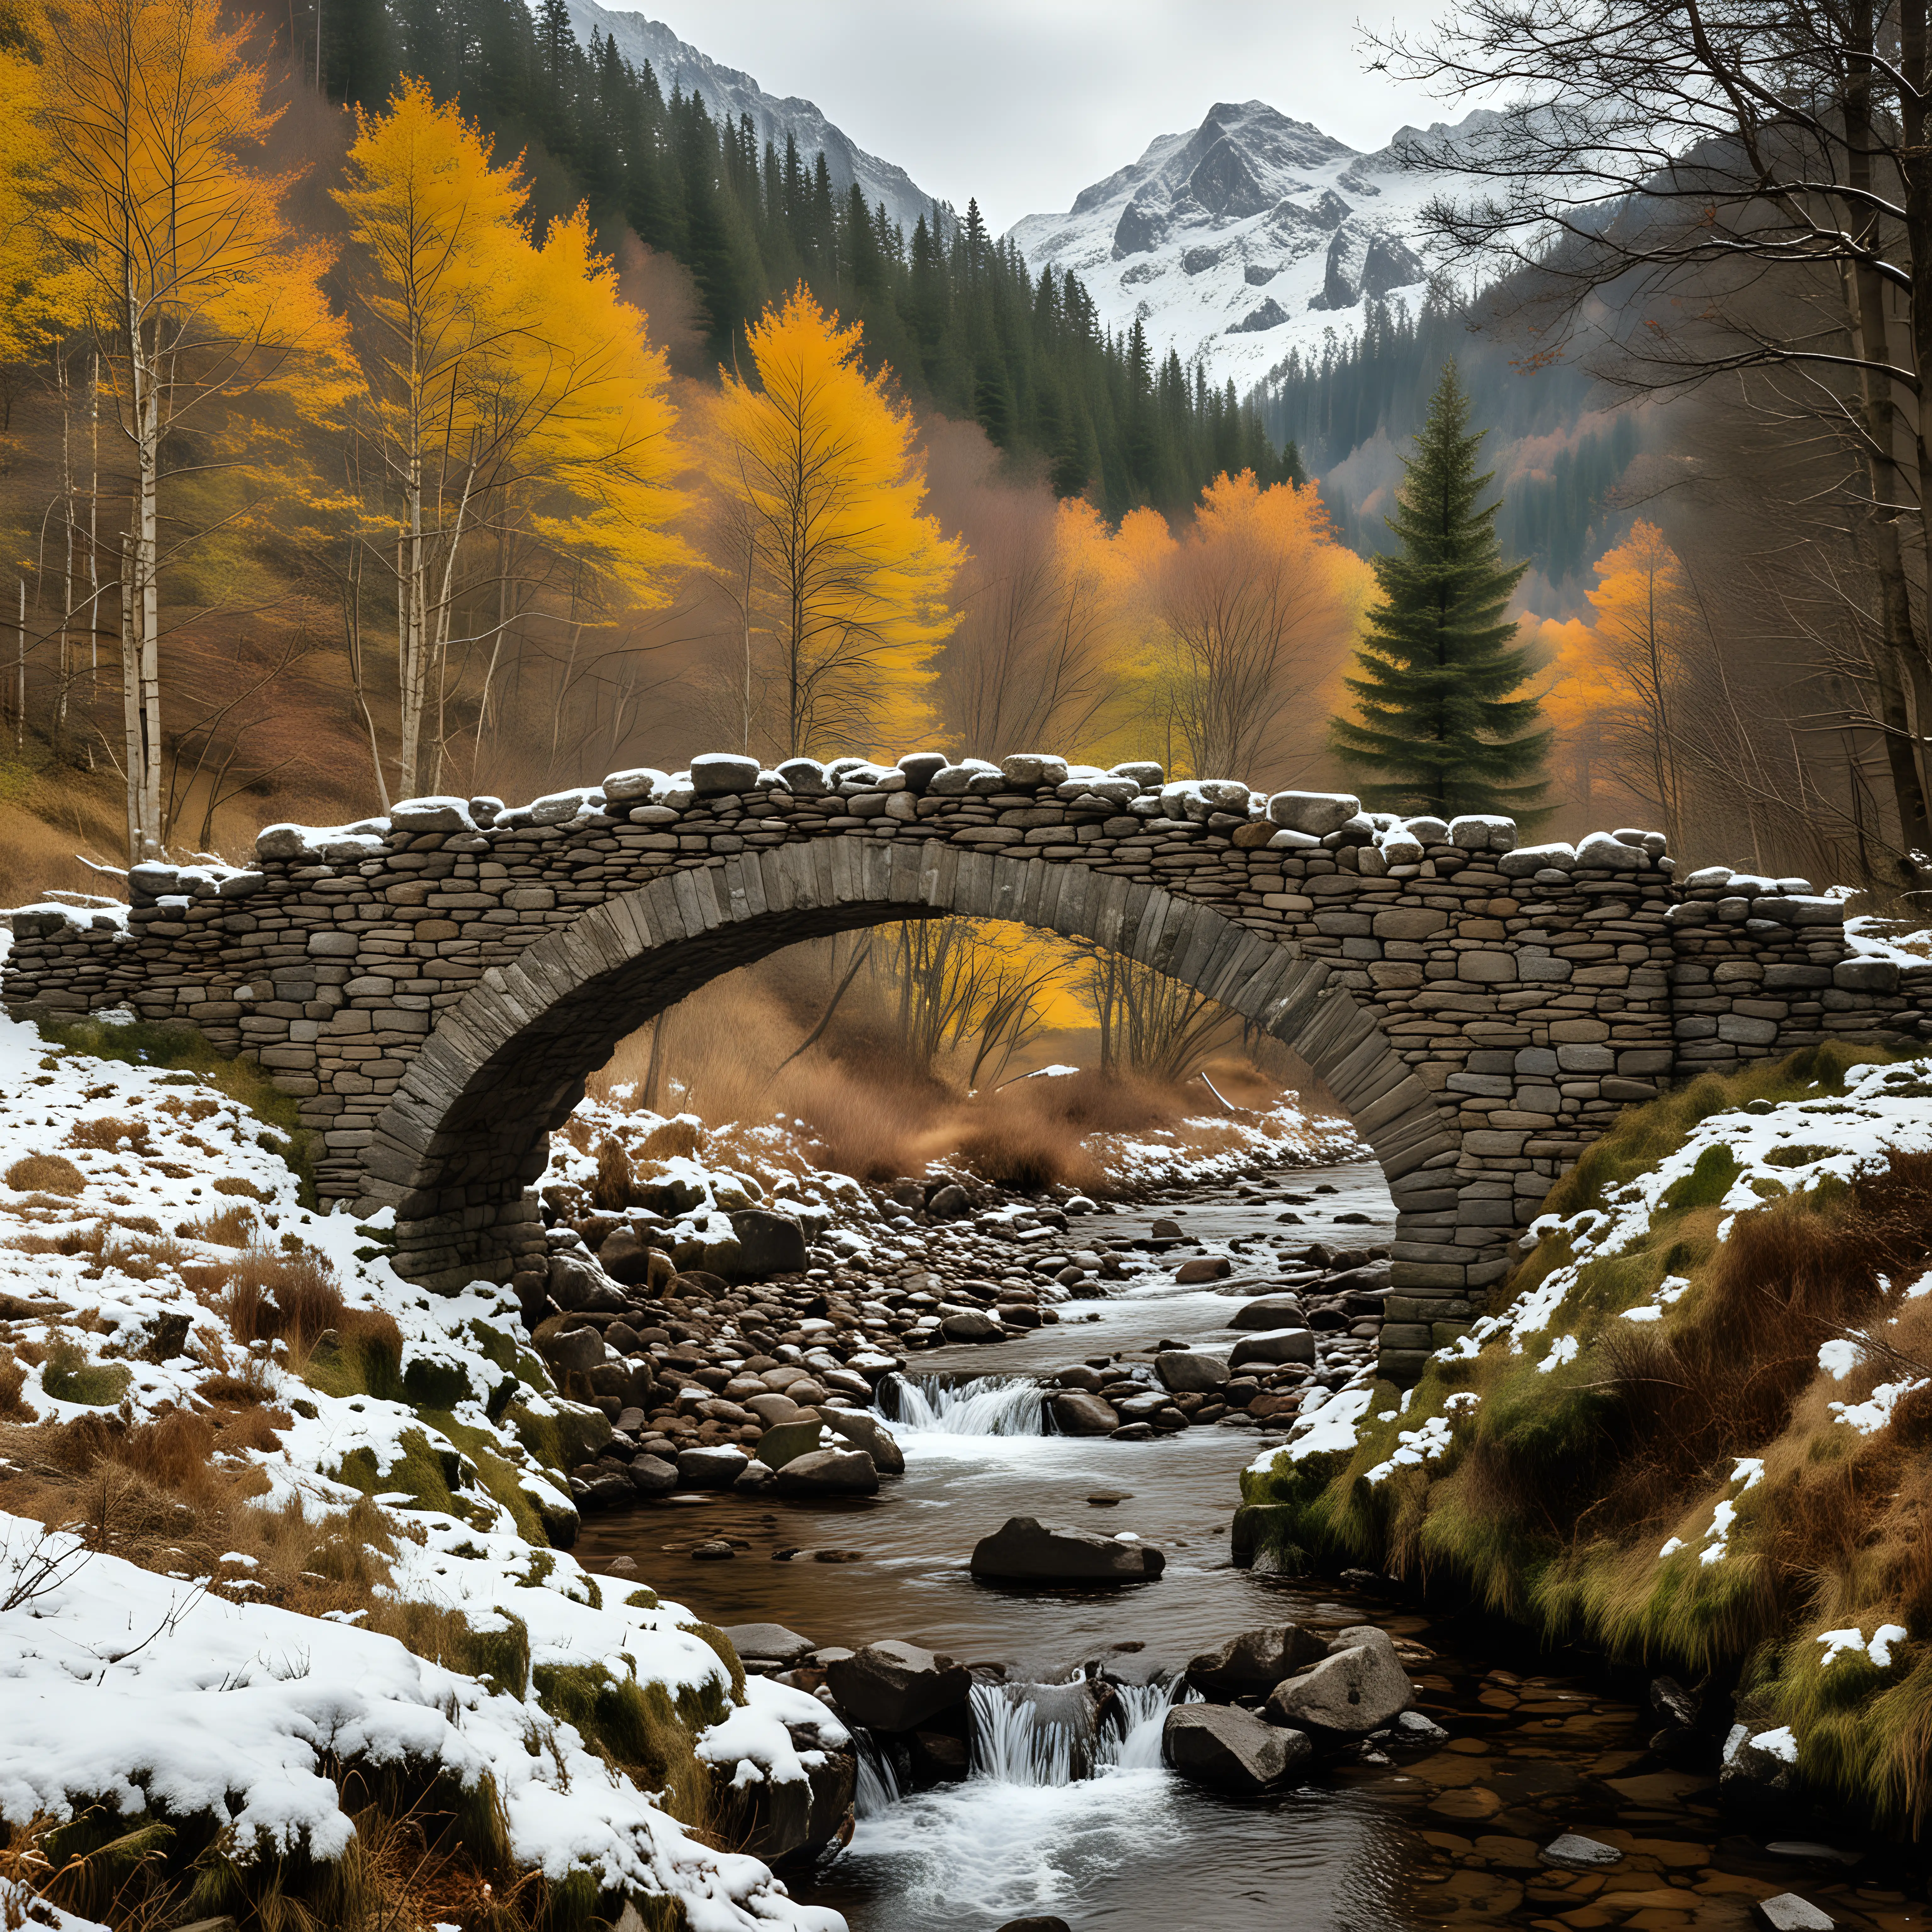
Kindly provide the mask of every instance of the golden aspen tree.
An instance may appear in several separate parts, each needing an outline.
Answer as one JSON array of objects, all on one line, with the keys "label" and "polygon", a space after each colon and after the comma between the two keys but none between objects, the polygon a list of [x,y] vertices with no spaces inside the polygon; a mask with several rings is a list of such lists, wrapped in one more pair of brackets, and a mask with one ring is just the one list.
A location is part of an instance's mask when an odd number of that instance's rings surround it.
[{"label": "golden aspen tree", "polygon": [[[225,417],[242,402],[258,418],[269,397],[298,399],[306,414],[323,413],[340,399],[340,327],[320,290],[330,250],[295,233],[283,210],[289,182],[256,165],[262,142],[277,120],[264,69],[246,58],[242,30],[228,26],[210,0],[54,0],[38,23],[32,96],[57,186],[45,230],[64,258],[134,470],[129,522],[122,538],[122,631],[128,837],[134,862],[164,848],[161,574],[194,539],[168,512],[176,452],[184,434],[218,438]],[[200,465],[242,460],[231,448],[196,452]]]},{"label": "golden aspen tree", "polygon": [[868,376],[860,359],[860,327],[842,327],[802,285],[748,331],[756,385],[728,370],[710,422],[712,487],[741,508],[749,577],[764,615],[758,632],[767,640],[770,748],[787,754],[853,745],[880,752],[902,748],[928,724],[932,658],[958,621],[945,601],[963,554],[923,511],[926,485],[910,412],[892,400],[885,375]]},{"label": "golden aspen tree", "polygon": [[[406,796],[442,783],[458,710],[480,745],[511,626],[526,616],[509,594],[510,556],[519,541],[533,541],[644,604],[659,600],[663,575],[686,555],[668,526],[682,507],[666,361],[647,340],[645,317],[620,296],[612,266],[596,254],[584,210],[551,224],[541,245],[532,245],[524,226],[527,190],[514,166],[496,164],[489,142],[452,104],[438,104],[422,82],[406,80],[381,114],[361,113],[339,201],[349,216],[356,255],[356,344],[364,382],[364,441],[376,457],[369,555],[394,578],[397,617],[396,786]],[[389,790],[359,638],[352,617],[352,671],[385,802]],[[482,666],[470,686],[453,654],[458,643]]]}]

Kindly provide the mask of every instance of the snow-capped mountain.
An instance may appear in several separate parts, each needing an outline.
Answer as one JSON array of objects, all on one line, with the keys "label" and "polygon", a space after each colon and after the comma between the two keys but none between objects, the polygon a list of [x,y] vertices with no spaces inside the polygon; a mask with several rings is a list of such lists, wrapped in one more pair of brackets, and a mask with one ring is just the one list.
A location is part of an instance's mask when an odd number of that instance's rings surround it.
[{"label": "snow-capped mountain", "polygon": [[1071,269],[1086,286],[1104,322],[1124,331],[1139,317],[1158,356],[1174,347],[1186,363],[1200,354],[1213,381],[1231,377],[1244,391],[1296,348],[1316,344],[1326,329],[1349,334],[1367,297],[1405,296],[1418,302],[1427,286],[1418,218],[1424,204],[1455,177],[1404,170],[1396,164],[1395,146],[1420,131],[1404,128],[1388,148],[1365,154],[1258,100],[1215,105],[1197,129],[1156,139],[1136,162],[1082,191],[1067,213],[1028,215],[1010,232],[1032,268]]},{"label": "snow-capped mountain", "polygon": [[856,178],[870,206],[884,202],[892,218],[910,235],[920,216],[932,217],[934,200],[900,168],[860,148],[812,102],[795,97],[780,98],[767,93],[751,74],[722,65],[678,37],[668,26],[636,12],[608,10],[593,0],[567,0],[570,19],[580,39],[587,48],[595,29],[614,40],[620,53],[640,68],[648,61],[667,99],[675,86],[702,97],[714,120],[749,114],[761,144],[768,139],[781,148],[790,133],[807,162],[824,152],[835,189],[842,193]]}]

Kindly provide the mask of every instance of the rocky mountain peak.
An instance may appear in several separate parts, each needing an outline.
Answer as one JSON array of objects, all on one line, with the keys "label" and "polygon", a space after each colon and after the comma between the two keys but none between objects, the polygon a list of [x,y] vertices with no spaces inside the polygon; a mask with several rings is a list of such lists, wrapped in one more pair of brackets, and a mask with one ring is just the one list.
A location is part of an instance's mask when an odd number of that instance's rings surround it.
[{"label": "rocky mountain peak", "polygon": [[[1175,348],[1186,362],[1200,358],[1214,381],[1232,376],[1243,388],[1264,376],[1294,347],[1312,346],[1328,329],[1347,329],[1370,298],[1405,295],[1419,302],[1426,286],[1419,220],[1423,206],[1448,178],[1403,170],[1393,147],[1366,154],[1258,100],[1215,104],[1195,129],[1156,138],[1135,162],[1082,190],[1066,214],[1029,215],[1011,233],[1035,272],[1049,265],[1081,277],[1106,323],[1123,331],[1139,320],[1160,354]],[[1397,141],[1448,130],[1404,129]]]}]

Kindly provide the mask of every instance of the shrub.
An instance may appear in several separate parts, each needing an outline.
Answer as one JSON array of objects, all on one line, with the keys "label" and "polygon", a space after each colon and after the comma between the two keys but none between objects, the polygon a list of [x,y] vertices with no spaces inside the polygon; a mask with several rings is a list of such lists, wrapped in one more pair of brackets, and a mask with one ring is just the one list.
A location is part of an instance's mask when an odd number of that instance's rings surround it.
[{"label": "shrub", "polygon": [[41,1372],[42,1388],[49,1396],[68,1402],[110,1408],[119,1402],[131,1379],[131,1372],[124,1364],[92,1362],[79,1345],[64,1338],[52,1343]]},{"label": "shrub", "polygon": [[22,1192],[38,1192],[68,1197],[78,1196],[87,1185],[85,1174],[76,1165],[62,1156],[44,1154],[29,1156],[13,1163],[6,1171],[4,1178],[8,1187]]},{"label": "shrub", "polygon": [[68,1132],[68,1144],[112,1153],[121,1151],[123,1147],[142,1155],[152,1155],[148,1123],[110,1116],[102,1116],[76,1121]]}]

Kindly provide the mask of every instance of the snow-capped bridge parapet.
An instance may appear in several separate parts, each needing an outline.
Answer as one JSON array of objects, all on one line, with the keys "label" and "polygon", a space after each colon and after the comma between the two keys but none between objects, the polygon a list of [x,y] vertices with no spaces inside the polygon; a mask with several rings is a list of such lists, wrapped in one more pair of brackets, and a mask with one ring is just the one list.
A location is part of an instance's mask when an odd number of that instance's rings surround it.
[{"label": "snow-capped bridge parapet", "polygon": [[111,1009],[197,1028],[220,1050],[257,1058],[322,1138],[317,1183],[325,1198],[397,1211],[400,1264],[432,1286],[509,1275],[544,1246],[531,1186],[544,1168],[548,1138],[622,1036],[710,979],[803,938],[946,914],[1010,920],[1114,949],[1220,999],[1298,1051],[1322,1076],[1382,1162],[1398,1208],[1395,1305],[1384,1330],[1386,1366],[1400,1376],[1472,1312],[1468,1295],[1499,1277],[1551,1183],[1628,1104],[1673,1077],[1825,1039],[1912,1030],[1932,1002],[1932,971],[1853,956],[1835,901],[1718,869],[1676,883],[1658,837],[1630,832],[1523,850],[1508,820],[1371,818],[1344,797],[1288,793],[1264,800],[1234,781],[1166,784],[1150,764],[1102,772],[1042,756],[956,765],[921,754],[892,767],[794,760],[774,774],[728,755],[697,759],[690,773],[628,772],[512,811],[494,799],[412,800],[354,826],[268,828],[252,868],[139,867],[125,918],[46,906],[16,914],[3,998],[16,1013],[58,1018]]}]

